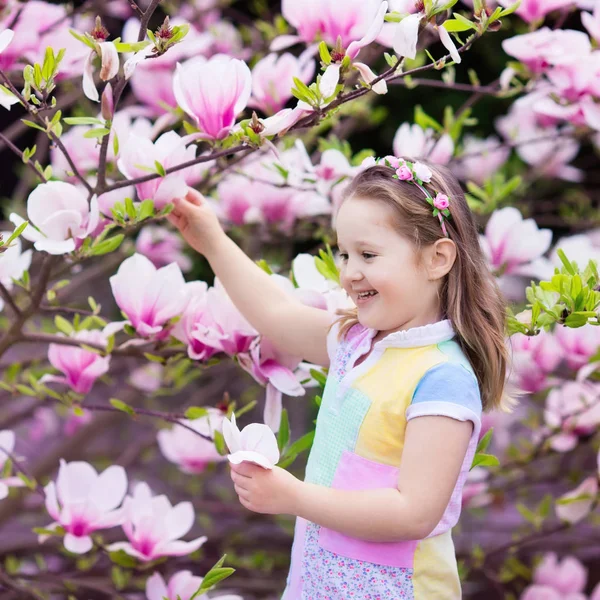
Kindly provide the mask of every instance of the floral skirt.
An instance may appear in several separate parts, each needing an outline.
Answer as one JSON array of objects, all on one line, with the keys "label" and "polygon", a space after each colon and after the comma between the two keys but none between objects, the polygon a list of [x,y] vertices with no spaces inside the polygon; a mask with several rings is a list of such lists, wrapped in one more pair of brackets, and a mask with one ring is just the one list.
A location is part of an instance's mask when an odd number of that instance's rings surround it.
[{"label": "floral skirt", "polygon": [[380,565],[344,557],[324,549],[319,544],[319,526],[309,522],[307,527],[302,568],[302,594],[300,600],[413,600],[413,569]]}]

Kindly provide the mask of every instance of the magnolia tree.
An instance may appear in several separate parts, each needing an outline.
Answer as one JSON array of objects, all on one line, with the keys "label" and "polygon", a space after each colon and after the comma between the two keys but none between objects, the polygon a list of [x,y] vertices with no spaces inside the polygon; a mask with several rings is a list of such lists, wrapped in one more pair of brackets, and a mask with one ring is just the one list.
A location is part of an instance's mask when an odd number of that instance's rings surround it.
[{"label": "magnolia tree", "polygon": [[291,521],[253,515],[240,506],[227,475],[226,463],[250,460],[268,469],[277,464],[301,473],[326,372],[280,352],[242,317],[201,257],[191,255],[165,218],[190,185],[205,194],[231,235],[292,297],[333,314],[351,303],[339,286],[331,222],[346,185],[370,155],[423,157],[450,166],[462,180],[482,227],[481,244],[511,306],[507,321],[513,360],[508,384],[519,404],[510,414],[488,414],[464,496],[465,513],[455,535],[466,597],[599,600],[598,575],[600,374],[599,284],[598,186],[596,149],[600,141],[600,5],[594,0],[471,0],[290,0],[248,3],[208,0],[174,2],[119,0],[71,4],[0,1],[0,143],[5,220],[0,245],[0,469],[0,586],[9,598],[276,598],[283,588],[291,540]]}]

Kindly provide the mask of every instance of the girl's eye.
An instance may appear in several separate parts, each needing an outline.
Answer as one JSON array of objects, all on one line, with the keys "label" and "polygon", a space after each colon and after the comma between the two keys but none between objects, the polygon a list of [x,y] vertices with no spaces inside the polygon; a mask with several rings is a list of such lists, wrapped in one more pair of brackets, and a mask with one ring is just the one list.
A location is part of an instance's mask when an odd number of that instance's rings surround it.
[{"label": "girl's eye", "polygon": [[339,253],[339,256],[342,261],[346,262],[348,259],[348,254],[346,253]]},{"label": "girl's eye", "polygon": [[363,252],[362,254],[363,258],[367,259],[367,260],[375,257],[375,255],[367,252]]}]

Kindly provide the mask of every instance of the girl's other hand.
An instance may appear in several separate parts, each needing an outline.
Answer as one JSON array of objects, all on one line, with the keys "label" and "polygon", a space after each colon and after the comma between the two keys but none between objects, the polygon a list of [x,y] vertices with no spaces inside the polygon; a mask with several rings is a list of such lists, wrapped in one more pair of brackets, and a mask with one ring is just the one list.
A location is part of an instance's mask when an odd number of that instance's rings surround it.
[{"label": "girl's other hand", "polygon": [[190,246],[203,255],[208,256],[218,241],[225,235],[217,216],[208,204],[205,198],[196,190],[189,188],[185,197],[174,199],[175,209],[166,217],[180,232]]}]

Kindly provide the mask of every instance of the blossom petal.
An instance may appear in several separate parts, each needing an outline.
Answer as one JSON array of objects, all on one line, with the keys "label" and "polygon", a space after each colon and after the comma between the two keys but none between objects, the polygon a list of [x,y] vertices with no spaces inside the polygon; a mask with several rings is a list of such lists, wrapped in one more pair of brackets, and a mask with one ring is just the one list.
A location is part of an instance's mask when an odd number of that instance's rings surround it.
[{"label": "blossom petal", "polygon": [[280,426],[282,413],[282,393],[273,385],[269,383],[266,388],[266,395],[264,413],[263,419],[265,424],[268,425],[276,434],[278,431]]},{"label": "blossom petal", "polygon": [[190,502],[182,502],[172,508],[165,517],[165,524],[169,539],[171,540],[175,540],[185,535],[192,528],[194,521],[194,510]]},{"label": "blossom petal", "polygon": [[419,27],[421,15],[419,13],[406,16],[397,26],[394,37],[393,48],[395,53],[399,56],[413,59],[416,57]]},{"label": "blossom petal", "polygon": [[453,61],[458,64],[461,63],[462,59],[449,33],[442,24],[442,26],[436,28],[440,37],[440,40],[444,46],[449,52],[451,56]]},{"label": "blossom petal", "polygon": [[162,600],[165,598],[169,598],[169,593],[165,582],[162,576],[156,571],[152,576],[147,579],[145,590],[147,600]]},{"label": "blossom petal", "polygon": [[93,61],[96,54],[92,49],[86,60],[84,65],[82,85],[85,96],[89,98],[90,100],[98,102],[99,100],[99,95],[93,79]]},{"label": "blossom petal", "polygon": [[326,69],[320,80],[319,89],[324,99],[328,99],[335,94],[335,89],[339,82],[341,64],[331,63]]},{"label": "blossom petal", "polygon": [[250,462],[269,470],[273,468],[274,463],[258,452],[242,450],[227,456],[228,460],[233,464],[240,464],[243,462]]},{"label": "blossom petal", "polygon": [[68,533],[64,536],[64,545],[66,549],[70,552],[77,554],[82,554],[86,553],[92,549],[93,545],[92,540],[90,536],[76,536],[72,534]]},{"label": "blossom petal", "polygon": [[93,483],[90,489],[89,496],[97,508],[104,512],[111,511],[121,504],[127,490],[127,476],[122,466],[112,465],[102,472]]},{"label": "blossom petal", "polygon": [[0,33],[0,53],[2,53],[8,46],[11,42],[14,36],[14,31],[10,29],[6,29]]},{"label": "blossom petal", "polygon": [[160,555],[178,556],[182,556],[190,554],[200,548],[208,539],[206,536],[203,536],[188,542],[179,540],[169,542],[160,548]]},{"label": "blossom petal", "polygon": [[[364,81],[369,85],[377,76],[371,69],[368,65],[358,62],[354,62],[353,65],[359,72]],[[383,95],[387,93],[388,89],[386,81],[383,79],[373,85],[372,89],[376,94]]]}]

